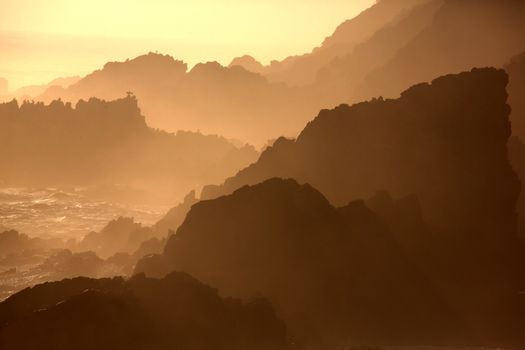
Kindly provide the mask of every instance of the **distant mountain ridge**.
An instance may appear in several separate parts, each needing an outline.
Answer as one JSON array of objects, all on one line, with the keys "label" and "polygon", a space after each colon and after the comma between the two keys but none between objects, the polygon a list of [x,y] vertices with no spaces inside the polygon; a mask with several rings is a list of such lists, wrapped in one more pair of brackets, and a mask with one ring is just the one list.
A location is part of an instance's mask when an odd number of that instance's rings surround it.
[{"label": "distant mountain ridge", "polygon": [[[189,71],[186,64],[167,55],[149,53],[124,62],[111,62],[67,88],[53,87],[35,98],[40,101],[48,102],[59,98],[74,103],[80,99],[95,97],[107,100],[122,98],[127,92],[131,92],[137,97],[140,108],[147,116],[149,125],[169,131],[184,130],[199,130],[208,134],[215,134],[259,145],[264,144],[269,138],[295,133],[300,124],[304,123],[318,108],[317,104],[303,103],[304,93],[289,88],[282,84],[271,84],[263,77],[239,67],[226,68],[215,62],[198,64]],[[286,118],[287,114],[297,116],[303,112],[303,118]]]},{"label": "distant mountain ridge", "polygon": [[323,68],[336,58],[351,53],[357,45],[367,41],[377,31],[404,16],[405,12],[416,6],[431,1],[429,0],[387,0],[378,2],[355,17],[340,24],[330,36],[326,37],[319,47],[314,48],[311,53],[295,56],[291,56],[281,61],[273,61],[269,66],[262,66],[252,58],[244,57],[244,59],[237,58],[233,60],[230,66],[240,65],[247,69],[264,75],[272,82],[283,82],[293,86],[307,85],[314,82],[319,70]]},{"label": "distant mountain ridge", "polygon": [[352,103],[380,96],[396,97],[408,86],[424,81],[430,81],[444,74],[457,73],[477,67],[495,66],[500,69],[515,55],[525,50],[522,38],[525,34],[525,6],[519,0],[384,0],[377,3],[354,18],[343,23],[317,48],[302,56],[295,56],[264,66],[248,55],[234,59],[228,68],[214,62],[199,64],[190,70],[185,63],[168,56],[151,53],[123,62],[112,62],[68,87],[52,87],[35,99],[48,102],[58,98],[71,102],[92,97],[107,99],[122,98],[129,90],[137,96],[141,108],[148,117],[148,123],[154,127],[170,131],[181,130],[200,130],[207,134],[216,134],[261,146],[269,140],[283,136],[294,137],[299,133],[303,125],[321,109],[331,108],[342,103]]},{"label": "distant mountain ridge", "polygon": [[447,0],[439,9],[430,23],[402,48],[395,55],[388,63],[370,73],[362,84],[357,86],[354,98],[361,99],[382,95],[386,97],[396,97],[405,87],[421,81],[427,81],[444,74],[456,73],[475,67],[493,66],[501,69],[514,56],[525,50],[525,43],[522,39],[525,35],[525,2],[518,0]]},{"label": "distant mountain ridge", "polygon": [[24,103],[20,105],[15,101],[0,105],[0,156],[2,160],[0,178],[4,186],[59,186],[124,185],[170,197],[162,199],[172,203],[192,189],[207,183],[214,178],[223,178],[236,169],[249,164],[256,159],[257,153],[254,148],[247,145],[239,149],[225,139],[217,136],[205,136],[199,133],[180,131],[174,134],[152,129],[148,127],[134,97],[129,96],[123,99],[108,102],[93,98],[88,101],[79,101],[74,109],[72,104],[55,101],[47,105],[40,103]]}]

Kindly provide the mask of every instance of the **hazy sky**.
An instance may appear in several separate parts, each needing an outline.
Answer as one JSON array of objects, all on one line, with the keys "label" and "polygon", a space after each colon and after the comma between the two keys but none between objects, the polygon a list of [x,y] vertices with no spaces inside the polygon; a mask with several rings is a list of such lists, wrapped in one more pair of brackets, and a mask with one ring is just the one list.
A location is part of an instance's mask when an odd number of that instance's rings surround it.
[{"label": "hazy sky", "polygon": [[152,51],[167,53],[192,65],[198,62],[216,60],[226,65],[233,57],[247,53],[252,55],[263,62],[309,51],[316,46],[342,22],[370,6],[374,0],[173,0],[2,0],[0,16],[0,76],[9,79],[11,89],[30,84],[46,82],[56,77],[88,73],[111,60],[121,60]]}]

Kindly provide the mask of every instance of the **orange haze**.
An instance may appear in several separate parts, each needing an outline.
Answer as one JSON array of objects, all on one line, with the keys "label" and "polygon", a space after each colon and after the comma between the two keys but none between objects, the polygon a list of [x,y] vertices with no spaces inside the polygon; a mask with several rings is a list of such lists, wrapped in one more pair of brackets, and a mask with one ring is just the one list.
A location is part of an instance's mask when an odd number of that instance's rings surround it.
[{"label": "orange haze", "polygon": [[191,64],[215,60],[227,65],[232,58],[248,53],[264,62],[310,51],[312,47],[317,46],[343,21],[354,16],[372,4],[375,0],[331,0],[327,1],[299,0],[240,1],[226,0],[153,0],[149,1],[125,0],[94,0],[90,1],[74,0],[3,0],[0,19],[0,77],[8,78],[11,90],[27,85],[47,83],[58,76],[85,74],[101,66],[108,61],[130,58],[153,50],[170,54]]}]

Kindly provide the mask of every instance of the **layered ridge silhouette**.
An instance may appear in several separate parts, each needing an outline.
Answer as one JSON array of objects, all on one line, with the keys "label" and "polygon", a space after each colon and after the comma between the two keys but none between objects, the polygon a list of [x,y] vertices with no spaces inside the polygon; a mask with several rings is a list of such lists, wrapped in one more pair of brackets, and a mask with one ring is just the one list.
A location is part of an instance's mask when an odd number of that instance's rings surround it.
[{"label": "layered ridge silhouette", "polygon": [[0,346],[4,349],[129,349],[173,348],[194,349],[287,349],[286,330],[284,324],[277,319],[270,304],[262,298],[248,302],[218,297],[217,291],[182,273],[173,273],[160,280],[136,276],[127,281],[120,278],[95,280],[84,278],[78,278],[40,285],[17,294],[0,304]]},{"label": "layered ridge silhouette", "polygon": [[[131,218],[117,218],[102,229],[64,247],[63,242],[30,238],[13,230],[0,233],[0,281],[21,279],[17,287],[82,275],[97,278],[138,273],[129,280],[76,278],[29,288],[0,303],[0,348],[131,349],[168,348],[195,349],[346,349],[355,345],[467,347],[525,349],[525,200],[519,179],[525,179],[525,105],[525,54],[515,55],[525,50],[525,3],[517,0],[381,0],[357,17],[344,23],[314,51],[265,66],[249,55],[234,59],[227,68],[213,61],[189,69],[185,63],[153,52],[125,62],[111,62],[88,76],[54,80],[49,85],[24,88],[14,93],[48,103],[0,104],[0,184],[19,186],[82,186],[122,184],[154,193],[155,201],[172,200],[207,183],[222,183],[225,177],[245,168],[220,185],[205,186],[198,201],[195,190],[156,224],[148,228]],[[273,137],[294,136],[319,109],[382,95],[366,102],[323,110],[293,139]],[[269,145],[256,162],[257,151],[235,139]],[[198,132],[167,132],[151,129],[148,125],[172,130],[189,129],[226,136],[205,136]],[[7,82],[0,79],[0,100],[9,94]],[[17,289],[0,285],[0,299]],[[20,272],[17,266],[37,262],[37,267]]]},{"label": "layered ridge silhouette", "polygon": [[254,184],[272,177],[291,177],[316,187],[334,204],[342,205],[352,198],[368,198],[377,190],[386,190],[396,197],[414,194],[420,199],[424,217],[433,226],[478,234],[499,232],[509,234],[516,233],[516,215],[515,206],[520,190],[519,180],[507,160],[507,141],[510,135],[509,108],[505,89],[508,79],[504,71],[493,69],[475,69],[469,72],[441,77],[428,84],[419,84],[407,90],[396,100],[377,99],[351,106],[343,105],[331,110],[322,110],[318,117],[308,124],[296,140],[279,139],[261,155],[258,161],[227,180],[222,186],[208,186],[203,189],[202,198],[206,199],[229,193],[246,184]]},{"label": "layered ridge silhouette", "polygon": [[[346,342],[392,345],[493,346],[522,347],[524,341],[522,329],[525,301],[521,293],[525,289],[524,244],[517,236],[516,204],[520,191],[520,182],[509,161],[507,145],[511,133],[506,88],[509,79],[503,70],[486,68],[438,78],[429,84],[419,84],[407,90],[396,100],[375,99],[371,101],[324,111],[304,129],[297,140],[279,139],[263,153],[258,161],[226,181],[224,185],[204,187],[202,201],[193,205],[182,225],[168,240],[163,254],[147,257],[138,263],[135,271],[161,277],[173,269],[187,272],[217,287],[226,295],[247,297],[260,294],[270,298],[294,335],[307,344],[330,347]],[[321,190],[289,180],[270,179],[275,176],[307,182]],[[384,189],[403,199],[395,201],[386,193],[375,194]],[[368,203],[350,200],[370,197]]]},{"label": "layered ridge silhouette", "polygon": [[58,98],[71,102],[96,97],[110,100],[120,98],[128,91],[135,93],[150,125],[171,131],[182,129],[199,130],[263,146],[267,140],[283,136],[295,136],[306,122],[320,109],[343,103],[353,103],[376,96],[397,97],[406,87],[422,81],[429,81],[441,75],[487,66],[503,67],[511,58],[525,49],[522,38],[525,34],[525,26],[522,19],[525,15],[525,6],[518,0],[388,0],[378,2],[355,18],[343,23],[312,53],[301,56],[293,56],[265,67],[248,55],[234,59],[228,68],[214,62],[195,65],[190,71],[185,63],[168,56],[151,53],[123,62],[111,62],[73,84],[49,87],[43,94],[32,97],[38,100],[48,102]]},{"label": "layered ridge silhouette", "polygon": [[13,91],[8,91],[6,84],[5,94],[0,91],[0,101],[8,101],[14,99],[21,101],[30,100],[44,93],[49,89],[53,90],[54,89],[66,88],[71,85],[79,81],[82,78],[79,76],[74,76],[70,77],[66,77],[53,79],[53,80],[46,84],[40,85],[35,85],[25,86],[17,89]]},{"label": "layered ridge silhouette", "polygon": [[170,236],[163,254],[144,258],[137,266],[136,271],[159,277],[173,270],[188,272],[206,283],[216,286],[224,295],[248,298],[257,295],[267,296],[276,307],[278,313],[287,323],[291,332],[301,343],[323,347],[351,344],[472,346],[516,346],[524,343],[522,329],[525,301],[518,293],[524,285],[523,274],[524,242],[497,232],[490,241],[481,236],[449,236],[426,225],[422,218],[417,197],[408,197],[395,201],[385,193],[376,194],[369,202],[353,201],[343,207],[335,208],[319,192],[308,185],[300,185],[293,180],[271,179],[253,186],[244,186],[230,195],[195,204],[175,235]]},{"label": "layered ridge silhouette", "polygon": [[432,79],[440,75],[459,72],[472,67],[487,66],[503,67],[509,59],[525,49],[525,44],[522,39],[525,34],[525,25],[523,21],[525,14],[525,3],[517,0],[447,0],[443,4],[427,27],[398,51],[389,62],[369,75],[364,83],[356,89],[358,99],[379,95],[395,97],[407,86]]},{"label": "layered ridge silhouette", "polygon": [[319,107],[317,103],[303,103],[305,97],[311,93],[289,88],[282,84],[271,84],[263,77],[239,67],[226,68],[215,62],[201,63],[189,70],[186,64],[167,55],[149,53],[124,62],[111,62],[67,88],[53,87],[35,99],[46,102],[60,98],[65,101],[75,102],[80,99],[95,97],[111,100],[121,98],[129,90],[137,96],[140,106],[148,118],[148,124],[168,131],[185,130],[201,130],[208,134],[216,134],[260,145],[265,143],[267,139],[281,135],[294,135],[297,131]]},{"label": "layered ridge silhouette", "polygon": [[279,81],[294,85],[309,85],[323,98],[319,106],[347,102],[351,103],[376,96],[397,97],[406,87],[422,81],[429,81],[441,75],[468,70],[474,67],[487,66],[503,67],[509,59],[525,49],[525,45],[521,39],[525,33],[525,26],[522,19],[525,15],[525,6],[519,0],[484,0],[480,1],[466,0],[389,0],[378,2],[354,18],[340,25],[335,32],[310,54],[290,57],[281,62],[274,62],[269,66],[262,66],[249,56],[234,59],[230,66],[240,66],[263,75],[271,81]]},{"label": "layered ridge silhouette", "polygon": [[427,0],[388,0],[377,2],[354,18],[346,21],[339,25],[334,32],[323,41],[320,46],[315,48],[309,53],[303,55],[291,56],[281,61],[272,61],[270,65],[264,66],[248,55],[236,58],[231,62],[229,66],[241,66],[247,70],[261,74],[273,82],[282,82],[292,86],[308,85],[314,83],[321,70],[338,58],[352,53],[358,45],[369,40],[381,28],[392,25],[402,19],[413,8],[431,1]]},{"label": "layered ridge silhouette", "polygon": [[[172,202],[192,189],[216,179],[224,178],[233,171],[249,164],[256,158],[257,152],[250,146],[237,147],[227,140],[218,136],[205,136],[199,133],[180,131],[174,134],[152,129],[147,126],[134,97],[129,97],[109,102],[92,98],[88,101],[79,101],[74,109],[71,104],[55,101],[47,105],[40,103],[24,103],[19,106],[16,101],[0,105],[0,154],[2,169],[0,179],[4,186],[66,186],[125,185],[144,192],[143,201],[147,199],[148,192],[162,200]],[[161,198],[168,193],[170,198]]]}]

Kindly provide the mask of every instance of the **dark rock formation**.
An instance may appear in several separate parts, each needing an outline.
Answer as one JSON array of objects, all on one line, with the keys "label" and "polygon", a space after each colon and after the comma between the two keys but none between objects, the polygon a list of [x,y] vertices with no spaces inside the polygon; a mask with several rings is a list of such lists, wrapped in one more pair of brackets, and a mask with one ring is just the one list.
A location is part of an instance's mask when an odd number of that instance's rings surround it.
[{"label": "dark rock formation", "polygon": [[318,117],[308,124],[296,140],[279,139],[262,154],[258,162],[243,170],[220,186],[210,186],[203,190],[202,199],[211,198],[228,193],[246,184],[254,184],[272,177],[290,177],[315,185],[333,204],[342,205],[352,198],[368,198],[380,189],[388,190],[395,198],[415,194],[420,199],[424,218],[433,226],[464,233],[514,234],[516,229],[515,205],[520,189],[520,184],[507,159],[507,141],[510,134],[509,107],[506,103],[507,75],[502,71],[491,69],[475,69],[469,72],[441,77],[428,84],[417,85],[407,90],[396,100],[377,99],[351,106],[343,105],[332,110],[322,110]]},{"label": "dark rock formation", "polygon": [[320,193],[307,185],[300,186],[293,180],[272,179],[258,185],[237,190],[234,194],[211,201],[202,201],[194,205],[183,224],[167,243],[163,256],[152,256],[139,263],[137,270],[158,276],[175,269],[185,271],[210,284],[219,287],[220,292],[226,295],[249,298],[258,295],[268,296],[294,332],[312,343],[330,341],[333,346],[346,337],[357,344],[373,341],[395,342],[409,333],[422,341],[412,330],[416,324],[427,329],[437,324],[448,329],[445,320],[446,307],[404,255],[387,226],[359,200],[339,209],[333,208]]},{"label": "dark rock formation", "polygon": [[495,346],[524,344],[522,324],[524,320],[525,300],[518,293],[525,285],[523,243],[503,236],[498,240],[487,241],[479,237],[449,236],[428,227],[423,221],[417,199],[410,197],[395,201],[386,193],[379,193],[366,204],[362,201],[355,201],[336,209],[317,191],[308,185],[300,185],[292,180],[271,179],[257,185],[241,187],[231,195],[195,204],[175,236],[171,236],[162,255],[150,256],[138,263],[136,271],[159,277],[173,270],[185,271],[205,282],[218,287],[221,294],[239,297],[266,296],[273,302],[279,315],[288,323],[291,333],[308,344],[326,346],[360,344],[411,345],[425,344],[449,346]]},{"label": "dark rock formation", "polygon": [[157,348],[200,349],[236,349],[275,350],[287,348],[286,330],[281,321],[277,320],[270,305],[261,298],[244,304],[234,299],[221,299],[216,291],[185,274],[173,273],[160,280],[148,279],[143,276],[136,276],[130,280],[112,279],[95,280],[82,278],[40,285],[17,294],[0,304],[0,348],[5,349],[145,349]]}]

